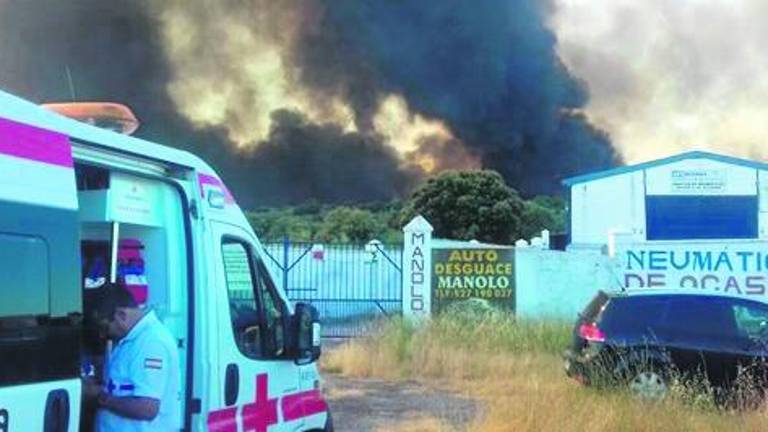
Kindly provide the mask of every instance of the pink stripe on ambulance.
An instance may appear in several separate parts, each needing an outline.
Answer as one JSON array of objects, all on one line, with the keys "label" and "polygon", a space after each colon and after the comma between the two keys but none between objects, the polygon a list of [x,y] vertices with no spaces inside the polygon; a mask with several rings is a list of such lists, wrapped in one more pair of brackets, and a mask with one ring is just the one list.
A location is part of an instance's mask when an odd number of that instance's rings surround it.
[{"label": "pink stripe on ambulance", "polygon": [[320,391],[315,389],[285,396],[281,400],[281,404],[285,421],[292,421],[313,415],[328,412],[328,406]]},{"label": "pink stripe on ambulance", "polygon": [[71,209],[78,208],[71,145],[67,135],[50,131],[40,128],[2,118],[0,118],[0,172],[4,176],[0,184],[0,200],[14,202],[26,203],[48,207]]},{"label": "pink stripe on ambulance", "polygon": [[73,168],[73,162],[71,146],[67,136],[35,127],[0,118],[0,154],[69,168]]},{"label": "pink stripe on ambulance", "polygon": [[200,187],[201,197],[205,199],[206,198],[205,187],[208,186],[212,186],[220,189],[225,196],[225,204],[234,204],[235,201],[233,196],[228,189],[224,184],[219,178],[211,175],[200,173],[198,175],[198,179]]}]

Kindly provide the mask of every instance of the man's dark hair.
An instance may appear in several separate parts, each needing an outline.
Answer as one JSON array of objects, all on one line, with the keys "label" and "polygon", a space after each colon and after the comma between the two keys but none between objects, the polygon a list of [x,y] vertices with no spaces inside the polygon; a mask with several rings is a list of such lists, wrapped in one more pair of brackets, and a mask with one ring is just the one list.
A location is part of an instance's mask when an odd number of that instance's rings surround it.
[{"label": "man's dark hair", "polygon": [[91,317],[97,322],[104,320],[111,321],[117,308],[137,308],[138,304],[131,293],[121,283],[106,283],[100,288],[85,291],[84,308]]}]

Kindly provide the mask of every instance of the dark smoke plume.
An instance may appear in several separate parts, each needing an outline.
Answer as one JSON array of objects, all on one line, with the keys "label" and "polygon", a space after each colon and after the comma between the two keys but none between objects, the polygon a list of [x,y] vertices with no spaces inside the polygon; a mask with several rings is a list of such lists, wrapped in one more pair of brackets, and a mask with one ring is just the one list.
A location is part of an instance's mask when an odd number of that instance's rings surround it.
[{"label": "dark smoke plume", "polygon": [[590,125],[582,116],[572,114],[573,110],[583,107],[587,99],[584,87],[569,74],[555,54],[556,39],[544,23],[550,5],[534,0],[499,1],[493,0],[390,1],[364,0],[318,0],[322,14],[309,14],[311,22],[300,26],[303,30],[292,53],[305,84],[321,92],[325,89],[338,90],[337,80],[341,77],[354,108],[358,124],[368,124],[378,97],[387,92],[401,93],[415,111],[447,122],[458,139],[481,155],[484,167],[499,170],[510,184],[526,194],[559,192],[558,182],[566,176],[609,167],[621,162],[607,136]]},{"label": "dark smoke plume", "polygon": [[[291,76],[291,81],[319,103],[338,97],[351,108],[356,132],[301,113],[280,110],[272,113],[268,137],[252,147],[235,149],[223,125],[201,129],[181,114],[169,94],[169,85],[183,73],[170,64],[167,47],[163,41],[162,1],[98,0],[0,0],[0,88],[37,102],[69,100],[68,68],[79,100],[116,100],[130,105],[143,123],[138,136],[193,151],[211,163],[221,174],[244,207],[295,203],[310,199],[326,202],[386,200],[404,196],[424,172],[408,160],[430,156],[438,169],[466,166],[466,160],[481,160],[484,167],[499,170],[511,184],[525,195],[559,191],[558,181],[565,176],[611,166],[619,161],[606,136],[575,112],[585,104],[586,92],[555,57],[555,38],[544,25],[547,11],[535,0],[516,0],[507,2],[446,0],[434,1],[317,0],[269,2],[269,7],[258,9],[263,0],[223,0],[216,5],[228,12],[222,16],[207,14],[208,3],[200,1],[174,2],[179,7],[193,9],[192,18],[203,20],[238,15],[270,22],[269,14],[280,15],[272,29],[254,25],[251,32],[269,31]],[[381,100],[392,94],[403,96],[411,111],[446,123],[455,138],[448,140],[422,138],[411,153],[398,155],[373,125]],[[191,40],[200,46],[200,55],[214,57],[221,44],[214,37]],[[280,35],[283,21],[301,20],[294,34]],[[244,87],[239,94],[245,110],[251,96]]]},{"label": "dark smoke plume", "polygon": [[252,185],[258,195],[269,195],[274,186],[291,185],[279,188],[285,192],[274,200],[275,204],[282,205],[306,201],[315,197],[322,197],[329,202],[342,202],[347,201],[360,202],[369,201],[371,197],[385,198],[401,196],[413,186],[418,175],[416,171],[407,172],[400,168],[397,155],[376,136],[352,132],[345,133],[338,126],[330,124],[320,125],[310,123],[302,114],[288,111],[275,111],[273,115],[273,125],[267,141],[258,146],[250,154],[253,169],[260,173],[260,182]]}]

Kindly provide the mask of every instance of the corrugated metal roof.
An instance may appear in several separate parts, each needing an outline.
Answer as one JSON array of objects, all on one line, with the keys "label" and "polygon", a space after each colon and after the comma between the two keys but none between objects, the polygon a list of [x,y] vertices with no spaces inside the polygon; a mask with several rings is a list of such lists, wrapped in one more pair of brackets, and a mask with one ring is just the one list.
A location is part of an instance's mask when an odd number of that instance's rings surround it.
[{"label": "corrugated metal roof", "polygon": [[633,172],[651,168],[689,159],[706,159],[733,165],[742,166],[755,169],[768,170],[768,163],[759,162],[745,159],[702,151],[691,151],[669,157],[655,160],[633,165],[619,167],[612,169],[597,172],[568,178],[563,180],[562,184],[569,187],[577,184],[604,178]]}]

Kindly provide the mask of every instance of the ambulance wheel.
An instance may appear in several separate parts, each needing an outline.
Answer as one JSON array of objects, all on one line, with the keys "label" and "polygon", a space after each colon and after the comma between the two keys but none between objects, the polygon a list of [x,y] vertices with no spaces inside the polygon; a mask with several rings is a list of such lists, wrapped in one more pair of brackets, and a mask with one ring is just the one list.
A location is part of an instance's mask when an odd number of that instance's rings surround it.
[{"label": "ambulance wheel", "polygon": [[330,410],[328,410],[327,413],[327,418],[325,426],[323,432],[334,432],[334,428],[332,415]]},{"label": "ambulance wheel", "polygon": [[327,413],[327,419],[323,429],[313,429],[306,432],[334,432],[334,428],[332,416],[330,410],[328,410]]}]

